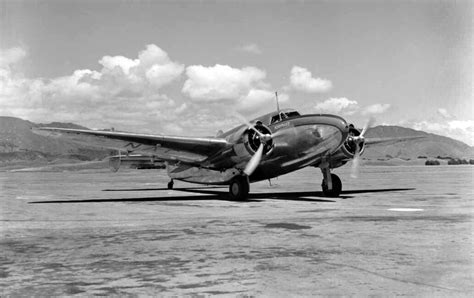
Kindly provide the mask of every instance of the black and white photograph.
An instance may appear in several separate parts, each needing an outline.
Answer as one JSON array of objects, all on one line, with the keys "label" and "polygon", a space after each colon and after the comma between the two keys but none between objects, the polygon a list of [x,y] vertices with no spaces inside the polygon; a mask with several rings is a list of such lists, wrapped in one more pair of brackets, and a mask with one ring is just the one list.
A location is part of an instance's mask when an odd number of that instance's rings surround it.
[{"label": "black and white photograph", "polygon": [[176,297],[472,297],[474,290],[474,65],[474,2],[470,0],[220,0],[0,0],[0,297],[89,297],[93,296]]}]

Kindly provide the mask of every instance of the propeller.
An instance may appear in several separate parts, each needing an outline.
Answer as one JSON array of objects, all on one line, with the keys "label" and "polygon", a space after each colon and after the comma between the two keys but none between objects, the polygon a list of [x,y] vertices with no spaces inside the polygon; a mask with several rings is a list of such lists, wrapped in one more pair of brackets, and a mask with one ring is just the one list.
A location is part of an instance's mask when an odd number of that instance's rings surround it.
[{"label": "propeller", "polygon": [[243,172],[248,176],[250,176],[255,170],[259,164],[261,160],[263,154],[263,150],[264,146],[262,141],[258,149],[249,161],[246,166]]},{"label": "propeller", "polygon": [[270,134],[265,134],[255,128],[254,124],[250,123],[246,118],[239,113],[235,112],[234,114],[243,124],[247,125],[249,129],[251,129],[256,132],[260,140],[260,144],[257,150],[251,158],[245,167],[244,171],[243,171],[245,175],[249,176],[253,173],[260,163],[263,155],[264,145],[265,144],[272,140],[273,136]]},{"label": "propeller", "polygon": [[[254,127],[255,126],[243,116],[240,114],[236,112],[235,111],[234,116],[236,116],[242,123],[243,124],[247,125],[248,127],[249,128],[257,133],[260,138],[260,139],[264,139],[266,135],[265,135],[260,131]],[[269,135],[268,135],[268,136],[272,137]]]},{"label": "propeller", "polygon": [[366,123],[363,128],[362,131],[359,136],[352,136],[351,139],[355,144],[356,146],[352,163],[351,173],[351,177],[354,178],[358,178],[359,174],[360,164],[360,144],[365,142],[364,134],[367,132],[368,128],[372,126],[375,121],[375,120],[372,116]]}]

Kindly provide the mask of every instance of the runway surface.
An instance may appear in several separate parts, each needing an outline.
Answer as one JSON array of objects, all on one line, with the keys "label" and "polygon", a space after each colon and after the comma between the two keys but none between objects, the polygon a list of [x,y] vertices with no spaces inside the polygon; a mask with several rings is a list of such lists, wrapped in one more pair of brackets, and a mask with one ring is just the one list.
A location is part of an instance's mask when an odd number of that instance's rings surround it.
[{"label": "runway surface", "polygon": [[469,296],[474,292],[473,263],[473,166],[418,167],[364,167],[358,179],[350,178],[349,169],[335,169],[343,182],[343,194],[338,198],[325,198],[320,191],[321,177],[319,170],[310,168],[267,182],[252,184],[250,201],[234,202],[227,199],[227,188],[209,188],[176,182],[174,191],[165,189],[168,179],[163,171],[150,170],[110,172],[106,170],[85,170],[74,172],[0,172],[0,295],[42,296],[59,295],[119,295],[123,294],[154,295],[191,294],[244,296],[249,295],[278,297],[328,295],[352,295]]}]

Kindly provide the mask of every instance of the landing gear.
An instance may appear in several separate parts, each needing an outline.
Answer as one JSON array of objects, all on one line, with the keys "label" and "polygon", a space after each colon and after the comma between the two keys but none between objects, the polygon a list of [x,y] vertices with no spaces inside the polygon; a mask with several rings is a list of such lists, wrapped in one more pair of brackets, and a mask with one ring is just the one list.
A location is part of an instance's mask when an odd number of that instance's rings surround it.
[{"label": "landing gear", "polygon": [[340,195],[342,188],[342,183],[340,179],[337,175],[333,174],[330,173],[330,169],[328,168],[321,168],[322,174],[323,172],[322,188],[323,194],[328,197],[337,197]]},{"label": "landing gear", "polygon": [[173,189],[174,183],[173,179],[171,179],[171,181],[167,184],[167,188],[169,189]]},{"label": "landing gear", "polygon": [[323,194],[328,197],[337,197],[340,195],[342,188],[342,184],[340,179],[337,175],[333,174],[331,174],[332,185],[332,189],[329,189],[327,181],[324,178],[322,181],[322,186]]},{"label": "landing gear", "polygon": [[230,195],[233,200],[237,200],[242,201],[247,199],[249,191],[249,184],[248,177],[246,176],[236,176],[230,181],[229,190]]}]

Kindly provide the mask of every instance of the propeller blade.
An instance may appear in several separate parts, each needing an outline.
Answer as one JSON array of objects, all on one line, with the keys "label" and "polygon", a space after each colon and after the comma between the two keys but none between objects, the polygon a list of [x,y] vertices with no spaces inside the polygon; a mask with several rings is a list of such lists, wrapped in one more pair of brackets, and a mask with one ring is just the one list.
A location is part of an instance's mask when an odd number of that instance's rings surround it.
[{"label": "propeller blade", "polygon": [[248,128],[252,129],[253,130],[261,137],[263,136],[263,134],[255,128],[253,124],[252,124],[243,116],[237,112],[235,112],[232,114],[244,124],[248,126]]},{"label": "propeller blade", "polygon": [[287,129],[282,129],[277,131],[273,133],[272,133],[271,137],[272,135],[272,139],[273,138],[279,137],[281,135],[285,135],[283,134],[288,133]]},{"label": "propeller blade", "polygon": [[375,120],[375,118],[374,117],[370,117],[369,120],[368,120],[363,128],[362,133],[361,131],[360,137],[363,137],[366,132],[367,132],[368,128],[369,128],[374,124]]},{"label": "propeller blade", "polygon": [[258,149],[249,161],[246,166],[244,170],[244,173],[248,176],[250,176],[252,174],[259,164],[261,160],[263,154],[263,150],[264,146],[263,143],[261,143]]},{"label": "propeller blade", "polygon": [[359,174],[360,156],[360,148],[358,143],[356,149],[352,163],[351,174],[350,176],[353,178],[358,178]]}]

